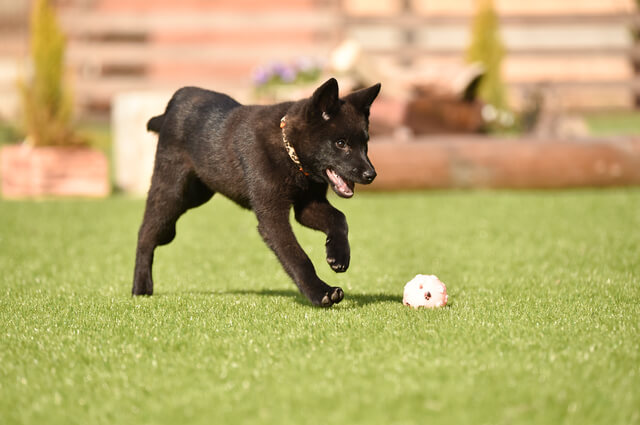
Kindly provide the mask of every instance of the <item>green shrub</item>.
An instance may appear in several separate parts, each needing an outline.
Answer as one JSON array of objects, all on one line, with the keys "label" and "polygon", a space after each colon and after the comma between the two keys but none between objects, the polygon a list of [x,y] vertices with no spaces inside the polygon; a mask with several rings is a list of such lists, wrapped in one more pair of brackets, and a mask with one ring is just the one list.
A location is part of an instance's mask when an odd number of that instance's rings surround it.
[{"label": "green shrub", "polygon": [[485,74],[478,88],[478,96],[484,101],[492,105],[498,110],[507,110],[508,108],[505,85],[502,80],[501,71],[502,60],[505,53],[505,49],[499,34],[499,20],[491,0],[481,0],[478,4],[478,8],[474,17],[472,25],[472,40],[466,54],[467,61],[471,63],[482,63],[485,69]]},{"label": "green shrub", "polygon": [[33,5],[30,22],[31,43],[30,47],[33,73],[30,79],[26,82],[20,82],[20,89],[22,98],[25,130],[31,143],[36,146],[48,146],[75,145],[83,143],[73,130],[71,126],[72,108],[72,100],[70,92],[64,82],[64,58],[66,41],[57,21],[55,12],[48,0],[36,0]]}]

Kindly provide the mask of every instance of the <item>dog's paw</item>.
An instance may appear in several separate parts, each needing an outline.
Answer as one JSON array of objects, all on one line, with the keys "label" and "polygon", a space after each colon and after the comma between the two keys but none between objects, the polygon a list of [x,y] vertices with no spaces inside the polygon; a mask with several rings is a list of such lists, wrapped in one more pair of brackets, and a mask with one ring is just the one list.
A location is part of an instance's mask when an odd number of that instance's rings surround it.
[{"label": "dog's paw", "polygon": [[132,295],[135,296],[145,295],[149,295],[149,296],[153,294],[153,280],[149,277],[135,279],[132,289]]},{"label": "dog's paw", "polygon": [[317,285],[310,286],[306,285],[299,286],[302,292],[313,305],[318,307],[327,308],[342,301],[344,293],[341,287],[332,287],[321,281],[319,281]]},{"label": "dog's paw", "polygon": [[332,287],[322,298],[320,304],[321,307],[329,307],[342,301],[344,294],[343,290],[339,287]]},{"label": "dog's paw", "polygon": [[332,269],[333,270],[338,273],[344,272],[348,269],[350,260],[350,248],[348,242],[345,240],[341,243],[336,239],[327,238],[326,247],[326,258],[327,262]]}]

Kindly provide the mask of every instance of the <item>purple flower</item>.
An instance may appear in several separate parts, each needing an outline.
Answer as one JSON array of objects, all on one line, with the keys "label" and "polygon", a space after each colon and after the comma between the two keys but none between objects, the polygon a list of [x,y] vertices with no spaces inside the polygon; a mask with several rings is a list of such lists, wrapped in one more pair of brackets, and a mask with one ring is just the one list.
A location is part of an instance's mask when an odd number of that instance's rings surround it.
[{"label": "purple flower", "polygon": [[272,76],[272,75],[268,70],[261,66],[254,69],[252,75],[252,79],[255,85],[263,85],[267,83],[268,83]]},{"label": "purple flower", "polygon": [[274,61],[269,64],[268,68],[270,71],[271,76],[276,78],[283,82],[288,83],[295,81],[296,75],[295,70],[288,65],[281,62]]},{"label": "purple flower", "polygon": [[281,69],[279,73],[280,79],[285,83],[291,83],[295,81],[297,76],[296,70],[292,67],[288,66],[286,66]]},{"label": "purple flower", "polygon": [[272,84],[283,84],[304,83],[315,80],[321,71],[320,62],[308,57],[300,57],[294,62],[289,63],[277,61],[272,61],[265,65],[256,67],[252,72],[252,80],[255,86],[268,86]]},{"label": "purple flower", "polygon": [[281,62],[277,61],[271,61],[267,66],[272,76],[279,76],[282,71],[286,66],[286,65]]}]

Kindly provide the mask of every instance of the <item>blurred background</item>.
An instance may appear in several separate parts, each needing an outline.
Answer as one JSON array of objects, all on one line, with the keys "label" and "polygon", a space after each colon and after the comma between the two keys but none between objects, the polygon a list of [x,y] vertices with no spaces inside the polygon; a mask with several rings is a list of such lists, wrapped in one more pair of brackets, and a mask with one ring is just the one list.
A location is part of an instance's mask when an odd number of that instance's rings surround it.
[{"label": "blurred background", "polygon": [[[35,29],[34,9],[46,3],[53,11],[64,40],[62,83],[70,98],[68,125],[91,146],[106,154],[111,187],[135,194],[145,194],[152,164],[155,139],[144,129],[147,118],[162,111],[173,90],[190,84],[228,93],[244,103],[267,103],[304,97],[329,76],[336,76],[344,93],[380,81],[384,88],[372,111],[371,154],[380,176],[373,188],[610,186],[640,183],[640,20],[637,0],[282,0],[274,3],[255,0],[73,0],[28,1],[0,0],[0,142],[5,145],[38,139],[29,137],[29,112],[19,87],[36,85],[38,62],[33,53],[38,30],[46,43],[51,28]],[[3,158],[3,192],[8,198],[25,177],[5,176],[12,160]]]}]

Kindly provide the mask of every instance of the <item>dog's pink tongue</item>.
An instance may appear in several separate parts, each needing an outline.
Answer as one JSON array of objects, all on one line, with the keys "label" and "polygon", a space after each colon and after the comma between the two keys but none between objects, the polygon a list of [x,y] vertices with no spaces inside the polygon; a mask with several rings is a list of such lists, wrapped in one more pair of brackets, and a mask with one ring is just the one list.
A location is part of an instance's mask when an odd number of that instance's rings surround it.
[{"label": "dog's pink tongue", "polygon": [[329,178],[333,184],[336,190],[342,195],[346,197],[349,197],[353,195],[353,191],[348,185],[337,173],[330,169],[327,169],[326,172]]}]

